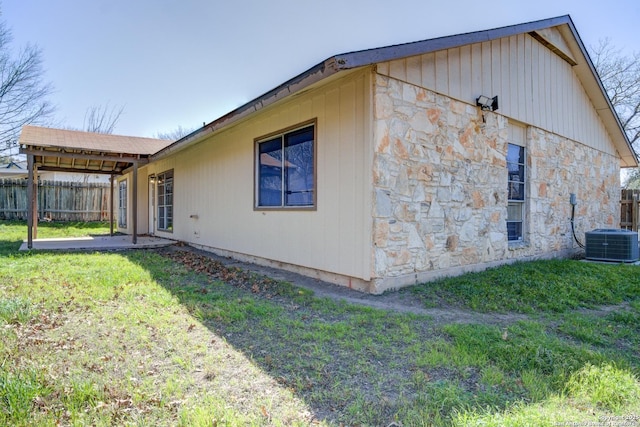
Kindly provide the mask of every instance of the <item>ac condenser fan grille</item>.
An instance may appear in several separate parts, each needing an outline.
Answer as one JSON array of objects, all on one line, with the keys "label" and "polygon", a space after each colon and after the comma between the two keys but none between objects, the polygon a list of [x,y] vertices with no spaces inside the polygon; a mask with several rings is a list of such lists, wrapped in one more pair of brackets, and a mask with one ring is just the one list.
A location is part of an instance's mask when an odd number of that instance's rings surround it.
[{"label": "ac condenser fan grille", "polygon": [[593,260],[623,262],[634,262],[639,259],[638,236],[637,232],[627,230],[609,229],[596,229],[590,232],[586,232],[586,251],[585,258],[589,260]]}]

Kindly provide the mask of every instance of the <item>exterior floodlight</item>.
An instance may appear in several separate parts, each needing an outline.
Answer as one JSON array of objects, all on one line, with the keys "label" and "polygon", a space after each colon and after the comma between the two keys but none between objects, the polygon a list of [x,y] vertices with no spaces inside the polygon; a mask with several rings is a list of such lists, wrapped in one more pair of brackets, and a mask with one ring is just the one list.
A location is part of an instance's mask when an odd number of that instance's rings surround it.
[{"label": "exterior floodlight", "polygon": [[491,98],[487,96],[481,95],[476,100],[476,105],[480,107],[481,107],[482,110],[487,111],[496,111],[498,108],[498,96]]}]

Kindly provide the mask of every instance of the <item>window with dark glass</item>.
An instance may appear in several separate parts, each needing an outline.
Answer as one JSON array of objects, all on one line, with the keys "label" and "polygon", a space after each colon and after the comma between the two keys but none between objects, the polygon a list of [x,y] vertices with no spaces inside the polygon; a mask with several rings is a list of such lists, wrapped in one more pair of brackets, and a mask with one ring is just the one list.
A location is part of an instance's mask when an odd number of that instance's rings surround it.
[{"label": "window with dark glass", "polygon": [[313,207],[315,202],[315,179],[314,126],[312,125],[270,137],[257,143],[257,149],[256,208]]},{"label": "window with dark glass", "polygon": [[118,201],[118,226],[122,228],[126,228],[127,224],[127,180],[123,180],[119,182]]},{"label": "window with dark glass", "polygon": [[508,196],[507,223],[508,241],[523,241],[523,235],[524,214],[525,192],[525,151],[524,147],[513,144],[508,144],[508,150],[506,159],[508,175]]},{"label": "window with dark glass", "polygon": [[157,220],[157,228],[160,230],[169,231],[173,231],[173,200],[174,190],[173,170],[172,170],[157,174],[157,207],[158,211]]}]

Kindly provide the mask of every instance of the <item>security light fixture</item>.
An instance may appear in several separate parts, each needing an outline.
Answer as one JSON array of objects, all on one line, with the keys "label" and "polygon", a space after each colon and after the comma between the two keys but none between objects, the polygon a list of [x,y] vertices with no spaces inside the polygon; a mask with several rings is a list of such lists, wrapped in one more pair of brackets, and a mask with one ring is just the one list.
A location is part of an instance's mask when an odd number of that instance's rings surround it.
[{"label": "security light fixture", "polygon": [[496,111],[498,108],[498,96],[491,98],[487,96],[481,95],[476,100],[476,105],[480,107],[484,111]]}]

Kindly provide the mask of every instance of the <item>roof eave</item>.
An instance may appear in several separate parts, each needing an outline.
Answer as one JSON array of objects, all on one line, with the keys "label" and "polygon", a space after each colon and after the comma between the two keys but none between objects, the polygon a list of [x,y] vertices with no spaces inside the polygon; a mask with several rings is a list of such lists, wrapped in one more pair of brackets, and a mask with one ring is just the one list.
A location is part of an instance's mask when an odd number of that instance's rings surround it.
[{"label": "roof eave", "polygon": [[[638,167],[638,159],[590,58],[569,15],[564,15],[556,17],[498,28],[442,37],[409,43],[340,54],[328,59],[266,93],[208,124],[159,151],[151,156],[150,160],[154,161],[199,142],[214,133],[280,100],[304,89],[328,77],[341,71],[367,66],[382,62],[458,47],[469,44],[488,41],[519,34],[533,32],[547,28],[565,25],[569,28],[584,58],[588,72],[585,76],[584,70],[581,78],[588,78],[589,74],[598,87],[600,94],[599,101],[605,101],[604,108],[596,108],[609,132],[618,133],[623,139],[612,137],[619,152],[622,167]],[[579,73],[585,66],[577,65]]]},{"label": "roof eave", "polygon": [[384,62],[432,52],[454,48],[474,43],[479,43],[523,33],[535,31],[564,24],[572,24],[569,15],[556,17],[503,27],[435,38],[426,40],[358,51],[342,54],[334,57],[341,69],[346,69],[375,64],[379,62]]},{"label": "roof eave", "polygon": [[227,114],[209,123],[161,150],[151,156],[150,160],[152,161],[160,159],[194,144],[204,139],[219,130],[227,127],[258,111],[263,109],[297,92],[299,92],[320,81],[325,79],[341,70],[336,61],[335,57],[331,57],[301,74],[287,81],[268,92],[241,106]]},{"label": "roof eave", "polygon": [[[615,138],[612,134],[612,139],[620,156],[621,164],[622,168],[638,167],[639,161],[636,153],[632,145],[616,111],[610,99],[586,48],[583,43],[570,17],[568,15],[566,24],[569,29],[585,60],[584,64],[578,64],[574,67],[580,79],[586,78],[585,73],[592,78],[599,90],[598,93],[601,95],[598,100],[591,99],[597,112],[609,132],[619,132],[620,138]],[[627,154],[624,153],[625,150],[629,150]]]}]

